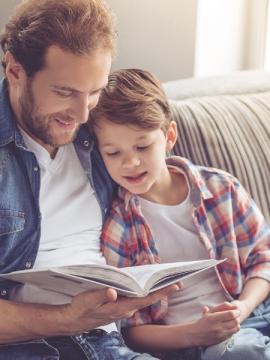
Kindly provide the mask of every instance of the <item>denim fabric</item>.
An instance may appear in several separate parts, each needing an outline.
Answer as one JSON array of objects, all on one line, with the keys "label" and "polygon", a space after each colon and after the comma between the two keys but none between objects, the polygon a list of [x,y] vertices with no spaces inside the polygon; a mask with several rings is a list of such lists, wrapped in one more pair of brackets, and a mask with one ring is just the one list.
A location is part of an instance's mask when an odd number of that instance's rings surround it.
[{"label": "denim fabric", "polygon": [[250,328],[242,328],[239,332],[235,334],[228,340],[210,347],[206,348],[202,353],[201,360],[241,360],[245,359],[250,360],[270,360],[270,336],[264,336],[259,330]]},{"label": "denim fabric", "polygon": [[[39,166],[33,153],[28,150],[25,145],[21,134],[16,124],[10,105],[8,96],[6,80],[3,80],[0,84],[0,273],[5,273],[13,271],[32,268],[35,261],[39,246],[40,234],[41,215],[39,207],[39,197],[40,183]],[[115,186],[108,175],[99,153],[94,146],[88,130],[82,126],[74,143],[74,146],[91,185],[95,189],[104,219],[106,214],[106,210],[110,208],[113,196],[115,190]],[[0,280],[0,298],[9,299],[9,290],[14,286],[13,282]]]},{"label": "denim fabric", "polygon": [[244,360],[270,360],[270,297],[255,309],[251,316],[241,324],[241,330],[225,341],[208,347],[196,347],[178,350],[159,354],[158,357],[163,360]]},{"label": "denim fabric", "polygon": [[254,310],[251,316],[242,323],[241,327],[244,328],[255,328],[259,330],[264,334],[270,336],[270,296]]},{"label": "denim fabric", "polygon": [[56,349],[49,345],[43,340],[35,340],[37,341],[21,342],[10,344],[0,345],[0,360],[59,360],[59,353]]},{"label": "denim fabric", "polygon": [[208,347],[202,351],[201,360],[240,360],[244,359],[249,360],[270,360],[270,297],[269,297],[255,309],[251,316],[242,323],[240,331],[232,336],[231,338],[221,343]]},{"label": "denim fabric", "polygon": [[0,360],[83,360],[153,360],[157,359],[150,355],[137,353],[127,348],[121,336],[118,332],[106,333],[105,331],[97,329],[89,333],[74,337],[57,337],[34,341],[0,346]]},{"label": "denim fabric", "polygon": [[114,331],[110,333],[108,333],[100,329],[94,331],[95,335],[91,335],[84,334],[74,338],[80,345],[83,349],[88,359],[95,360],[133,360],[152,360],[157,359],[148,354],[141,354],[133,351],[126,346],[120,333]]},{"label": "denim fabric", "polygon": [[160,359],[165,360],[200,360],[201,358],[201,349],[198,347],[193,347],[195,348],[190,348],[173,351],[168,352],[160,355]]}]

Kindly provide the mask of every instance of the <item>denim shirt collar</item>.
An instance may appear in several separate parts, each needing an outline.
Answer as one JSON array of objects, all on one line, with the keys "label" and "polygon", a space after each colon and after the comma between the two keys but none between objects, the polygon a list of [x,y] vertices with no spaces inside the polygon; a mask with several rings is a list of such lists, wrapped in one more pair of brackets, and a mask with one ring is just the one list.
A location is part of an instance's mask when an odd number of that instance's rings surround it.
[{"label": "denim shirt collar", "polygon": [[0,135],[0,147],[5,146],[11,142],[15,142],[20,146],[24,146],[22,137],[17,128],[16,123],[15,116],[12,110],[9,98],[8,90],[8,86],[7,79],[3,78],[0,82],[0,126],[1,130]]}]

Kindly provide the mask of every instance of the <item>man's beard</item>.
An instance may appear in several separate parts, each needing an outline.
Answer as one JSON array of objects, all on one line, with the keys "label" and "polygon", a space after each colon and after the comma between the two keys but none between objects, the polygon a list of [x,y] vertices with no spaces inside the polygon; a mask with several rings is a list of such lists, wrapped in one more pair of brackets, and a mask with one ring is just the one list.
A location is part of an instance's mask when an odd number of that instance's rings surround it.
[{"label": "man's beard", "polygon": [[23,95],[19,98],[20,110],[20,118],[21,116],[20,122],[25,131],[31,136],[41,141],[41,142],[54,148],[67,144],[73,141],[77,134],[79,129],[79,125],[70,138],[61,141],[57,141],[54,135],[50,130],[50,124],[56,114],[47,115],[43,115],[38,114],[31,86],[31,80],[28,79],[25,87]]}]

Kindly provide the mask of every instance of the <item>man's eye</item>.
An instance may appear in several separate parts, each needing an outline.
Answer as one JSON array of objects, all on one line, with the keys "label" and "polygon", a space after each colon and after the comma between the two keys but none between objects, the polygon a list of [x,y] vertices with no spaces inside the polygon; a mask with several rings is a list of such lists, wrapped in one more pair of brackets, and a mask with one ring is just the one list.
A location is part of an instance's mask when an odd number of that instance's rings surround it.
[{"label": "man's eye", "polygon": [[56,91],[55,93],[59,96],[63,98],[67,98],[71,96],[72,94],[71,92],[67,91]]}]

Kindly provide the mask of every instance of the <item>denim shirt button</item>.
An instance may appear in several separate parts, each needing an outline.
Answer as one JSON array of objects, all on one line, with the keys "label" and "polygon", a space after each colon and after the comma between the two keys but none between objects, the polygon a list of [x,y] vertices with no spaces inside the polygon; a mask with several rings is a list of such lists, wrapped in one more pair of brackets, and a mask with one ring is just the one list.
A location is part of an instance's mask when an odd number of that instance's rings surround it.
[{"label": "denim shirt button", "polygon": [[39,170],[37,166],[36,166],[32,169],[36,172]]},{"label": "denim shirt button", "polygon": [[0,293],[2,297],[3,296],[6,296],[7,295],[7,291],[4,289],[2,289]]},{"label": "denim shirt button", "polygon": [[89,147],[89,141],[87,140],[86,139],[83,143],[83,144],[85,147]]},{"label": "denim shirt button", "polygon": [[31,268],[32,264],[31,262],[27,262],[26,261],[25,266],[27,269]]}]

